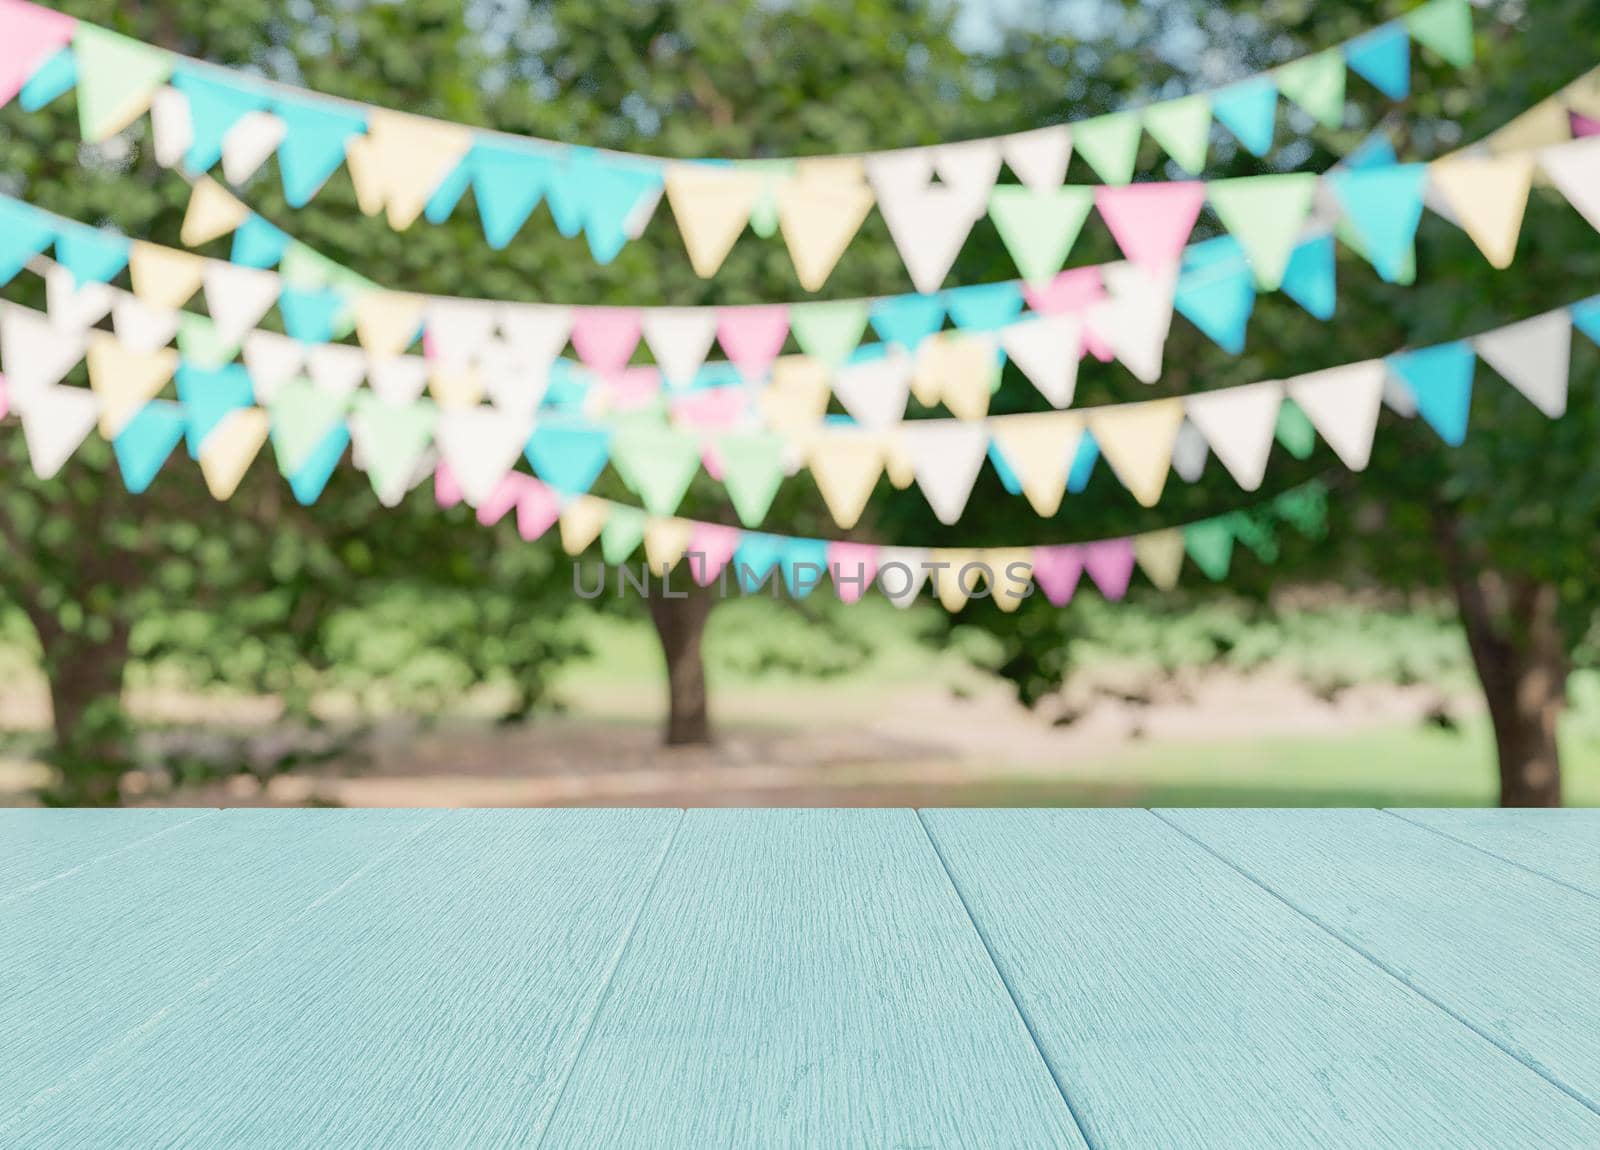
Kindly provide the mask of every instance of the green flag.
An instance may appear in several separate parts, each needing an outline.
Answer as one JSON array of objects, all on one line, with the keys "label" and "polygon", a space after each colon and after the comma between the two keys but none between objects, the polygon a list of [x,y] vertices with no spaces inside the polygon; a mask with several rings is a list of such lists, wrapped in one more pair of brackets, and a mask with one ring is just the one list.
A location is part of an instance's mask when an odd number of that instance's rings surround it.
[{"label": "green flag", "polygon": [[1119,185],[1130,182],[1136,162],[1141,130],[1140,116],[1135,112],[1122,112],[1089,119],[1072,125],[1072,140],[1075,151],[1084,158],[1105,183]]},{"label": "green flag", "polygon": [[319,389],[306,378],[297,378],[281,385],[270,406],[271,435],[281,472],[287,476],[296,472],[344,414],[348,397]]},{"label": "green flag", "polygon": [[1316,432],[1308,417],[1292,399],[1286,398],[1280,406],[1274,434],[1278,442],[1294,457],[1301,460],[1309,458],[1316,448]]},{"label": "green flag", "polygon": [[1206,168],[1212,120],[1209,95],[1198,94],[1152,105],[1143,111],[1143,127],[1169,156],[1191,175],[1198,175]]},{"label": "green flag", "polygon": [[1431,49],[1447,62],[1457,67],[1466,68],[1474,61],[1474,50],[1472,14],[1467,0],[1433,0],[1403,17],[1404,22],[1414,40]]},{"label": "green flag", "polygon": [[1292,100],[1327,128],[1338,128],[1343,124],[1347,72],[1343,54],[1336,48],[1300,59],[1281,68],[1277,72],[1278,89],[1282,94]]},{"label": "green flag", "polygon": [[385,505],[394,505],[404,498],[422,455],[430,442],[437,413],[436,405],[426,401],[394,403],[382,401],[372,392],[360,392],[357,401],[357,410],[352,422],[363,465],[373,488]]},{"label": "green flag", "polygon": [[741,433],[720,436],[716,444],[716,454],[722,468],[724,485],[741,522],[747,527],[760,526],[785,475],[783,453],[785,439],[781,435],[769,433]]},{"label": "green flag", "polygon": [[172,57],[164,51],[84,23],[77,24],[72,47],[76,63],[78,108],[81,134],[86,141],[99,142],[115,135],[148,109],[153,94],[171,73]]},{"label": "green flag", "polygon": [[665,516],[675,514],[700,464],[700,441],[697,435],[673,428],[638,424],[618,429],[612,444],[612,463],[627,485],[638,494],[650,513]]},{"label": "green flag", "polygon": [[1227,521],[1221,517],[1189,524],[1184,529],[1184,545],[1189,555],[1206,576],[1216,582],[1224,579],[1229,572],[1234,544],[1234,537]]},{"label": "green flag", "polygon": [[799,346],[806,354],[831,366],[841,363],[858,347],[867,322],[868,313],[867,302],[860,300],[842,300],[834,302],[797,304],[790,309],[790,329]]},{"label": "green flag", "polygon": [[211,318],[183,311],[178,313],[176,342],[184,360],[198,368],[215,369],[231,361],[238,352],[238,342],[223,338]]},{"label": "green flag", "polygon": [[640,509],[619,505],[612,505],[600,535],[602,555],[605,562],[612,565],[622,564],[632,555],[642,541],[647,516]]},{"label": "green flag", "polygon": [[1033,284],[1045,284],[1061,270],[1094,203],[1093,187],[1070,185],[1036,191],[1019,184],[992,188],[989,200],[989,213],[1003,242],[1024,279]]},{"label": "green flag", "polygon": [[1309,172],[1250,177],[1212,182],[1208,194],[1211,205],[1220,220],[1243,246],[1250,261],[1258,285],[1265,290],[1277,290],[1311,206],[1318,183],[1318,176]]}]

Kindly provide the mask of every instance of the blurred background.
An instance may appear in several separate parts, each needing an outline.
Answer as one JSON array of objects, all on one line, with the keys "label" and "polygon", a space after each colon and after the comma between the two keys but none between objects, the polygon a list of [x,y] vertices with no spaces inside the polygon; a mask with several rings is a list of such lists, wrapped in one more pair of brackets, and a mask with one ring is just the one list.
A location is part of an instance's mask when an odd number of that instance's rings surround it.
[{"label": "blurred background", "polygon": [[[806,599],[583,600],[554,535],[531,545],[419,490],[396,510],[381,508],[362,474],[343,466],[314,507],[298,507],[270,466],[258,464],[230,503],[213,503],[195,466],[176,458],[144,496],[126,494],[106,444],[93,438],[55,480],[35,479],[15,421],[0,426],[0,804],[1389,804],[1600,803],[1600,680],[1595,673],[1600,352],[1577,339],[1568,415],[1553,422],[1481,367],[1467,445],[1447,449],[1425,425],[1385,413],[1369,469],[1352,475],[1321,445],[1303,459],[1276,451],[1261,493],[1246,495],[1215,464],[1146,511],[1103,469],[1047,521],[984,472],[959,525],[940,527],[919,495],[881,484],[853,537],[888,544],[991,546],[1095,540],[1231,512],[1315,482],[1297,531],[1263,530],[1215,585],[1189,569],[1174,593],[1139,584],[1121,604],[1083,593],[1064,609],[1035,596],[1010,615],[978,600],[953,617],[928,598],[904,611],[875,596],[846,607],[825,590]],[[1356,35],[1412,5],[1374,0],[1026,0],[658,3],[647,0],[160,0],[73,0],[53,6],[153,44],[342,96],[511,132],[670,156],[788,156],[916,145],[1028,129],[1222,84]],[[1244,356],[1228,357],[1188,326],[1175,326],[1162,383],[1145,389],[1115,365],[1084,364],[1078,405],[1195,391],[1285,376],[1466,335],[1600,293],[1600,239],[1559,197],[1536,190],[1514,267],[1495,273],[1460,230],[1428,215],[1419,238],[1417,284],[1393,287],[1341,247],[1338,314],[1321,324],[1278,295],[1260,297]],[[504,253],[486,247],[470,198],[450,221],[397,233],[360,213],[344,172],[304,210],[286,209],[271,163],[240,195],[282,229],[388,288],[534,301],[676,305],[806,299],[780,243],[744,237],[713,281],[694,276],[667,210],[608,267],[555,231],[543,206]],[[1477,8],[1478,63],[1461,71],[1419,54],[1412,96],[1398,106],[1353,83],[1344,128],[1330,131],[1291,111],[1267,161],[1215,139],[1208,177],[1327,168],[1378,132],[1407,160],[1430,159],[1487,133],[1600,63],[1592,0],[1491,0]],[[0,110],[0,189],[67,216],[176,246],[189,186],[150,156],[148,119],[103,145],[80,144],[71,94],[39,112]],[[909,291],[905,269],[874,214],[817,299]],[[807,472],[784,483],[767,527],[795,535],[837,535]],[[959,257],[950,284],[1012,279],[1012,262],[984,219]],[[721,487],[701,476],[681,515],[732,522]],[[993,410],[1043,406],[1011,368]],[[1072,263],[1118,258],[1112,239],[1090,227]],[[3,297],[39,307],[38,281],[19,276]],[[1146,139],[1145,178],[1178,175]],[[636,503],[609,471],[597,492]],[[1067,180],[1097,182],[1077,158]]]}]

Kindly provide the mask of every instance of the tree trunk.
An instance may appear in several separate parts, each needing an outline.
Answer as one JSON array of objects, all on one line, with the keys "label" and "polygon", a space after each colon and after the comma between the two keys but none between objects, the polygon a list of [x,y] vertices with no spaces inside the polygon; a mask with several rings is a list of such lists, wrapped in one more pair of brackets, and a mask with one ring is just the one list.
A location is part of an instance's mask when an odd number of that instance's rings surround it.
[{"label": "tree trunk", "polygon": [[669,706],[665,730],[665,745],[669,747],[708,745],[712,742],[702,646],[702,636],[714,602],[712,591],[692,585],[674,590],[672,598],[664,594],[665,586],[653,588],[646,602],[664,654],[669,684]]},{"label": "tree trunk", "polygon": [[1566,682],[1569,670],[1559,617],[1560,596],[1556,585],[1524,577],[1510,578],[1469,563],[1450,522],[1441,530],[1441,544],[1477,675],[1483,688],[1495,738],[1500,779],[1501,807],[1560,807],[1561,791],[1558,725],[1566,706]]},{"label": "tree trunk", "polygon": [[102,637],[92,638],[80,632],[66,632],[49,616],[35,619],[51,694],[54,738],[51,761],[61,775],[57,784],[44,793],[45,800],[58,805],[109,806],[120,803],[120,778],[132,765],[130,733],[122,706],[123,673],[128,660],[128,628],[125,623],[115,622]]}]

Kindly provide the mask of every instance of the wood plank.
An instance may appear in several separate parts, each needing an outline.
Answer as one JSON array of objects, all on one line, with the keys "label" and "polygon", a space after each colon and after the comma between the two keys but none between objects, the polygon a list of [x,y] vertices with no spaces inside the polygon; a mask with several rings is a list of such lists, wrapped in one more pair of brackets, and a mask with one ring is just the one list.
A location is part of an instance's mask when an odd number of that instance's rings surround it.
[{"label": "wood plank", "polygon": [[215,816],[217,811],[174,808],[141,810],[93,809],[66,810],[33,809],[0,811],[0,902],[8,901],[83,868],[103,863],[130,850],[139,849],[195,820]]},{"label": "wood plank", "polygon": [[1600,1145],[1600,1119],[1147,811],[926,811],[925,820],[1095,1150],[1183,1147],[1278,1150],[1468,1147],[1498,1150]]},{"label": "wood plank", "polygon": [[779,1147],[1084,1146],[1075,1125],[913,813],[902,810],[690,811],[543,1142],[543,1147]]},{"label": "wood plank", "polygon": [[1433,829],[1513,863],[1600,898],[1600,811],[1582,810],[1407,809],[1388,811],[1392,815]]},{"label": "wood plank", "polygon": [[537,1141],[682,812],[666,811],[460,811],[299,920],[213,985],[176,1003],[167,1016],[28,1114],[24,1132],[5,1141],[14,1146],[147,1146],[171,1142],[218,1147],[313,1146],[533,1146]]},{"label": "wood plank", "polygon": [[1378,811],[1161,811],[1161,816],[1190,833],[1278,895],[1600,1114],[1600,955],[1600,916],[1592,898]]},{"label": "wood plank", "polygon": [[228,811],[196,822],[140,851],[85,870],[0,906],[0,966],[6,989],[0,1000],[0,1126],[37,1093],[71,1075],[100,1050],[170,1006],[204,980],[270,938],[285,921],[438,818],[438,811]]}]

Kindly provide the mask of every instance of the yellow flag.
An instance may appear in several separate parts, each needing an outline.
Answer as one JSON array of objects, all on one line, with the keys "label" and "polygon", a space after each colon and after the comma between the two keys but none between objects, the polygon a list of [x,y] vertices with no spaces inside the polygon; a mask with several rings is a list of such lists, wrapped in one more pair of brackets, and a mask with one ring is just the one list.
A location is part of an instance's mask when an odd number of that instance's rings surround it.
[{"label": "yellow flag", "polygon": [[825,414],[831,393],[829,374],[825,365],[807,356],[794,355],[782,357],[774,363],[770,384],[760,392],[759,403],[762,419],[767,427],[780,431],[798,431],[815,426]]},{"label": "yellow flag", "polygon": [[367,135],[347,141],[347,163],[362,211],[372,215],[383,209],[392,228],[404,231],[419,217],[435,189],[460,163],[472,145],[472,132],[457,125],[376,108],[369,115]]},{"label": "yellow flag", "polygon": [[1435,162],[1429,169],[1430,187],[1442,196],[1460,224],[1496,269],[1505,269],[1513,262],[1532,182],[1536,159],[1532,154],[1486,158],[1467,156]]},{"label": "yellow flag", "polygon": [[196,247],[234,231],[251,216],[249,209],[209,176],[200,176],[193,185],[180,233],[180,240],[185,246]]},{"label": "yellow flag", "polygon": [[776,197],[780,229],[801,285],[807,292],[821,289],[875,202],[871,189],[865,184],[860,164],[830,166],[804,161],[779,189]]},{"label": "yellow flag", "polygon": [[107,439],[115,438],[131,418],[159,393],[174,374],[179,362],[178,352],[171,348],[161,348],[151,352],[132,352],[110,333],[94,330],[91,334],[86,359],[91,388],[100,399],[99,431]]},{"label": "yellow flag", "polygon": [[1076,412],[1045,412],[997,417],[990,421],[991,434],[1002,455],[1021,485],[1025,496],[1038,515],[1049,518],[1058,512],[1065,490],[1066,482],[1083,433],[1083,416]]},{"label": "yellow flag", "polygon": [[839,527],[848,530],[856,525],[883,470],[884,451],[881,436],[855,428],[841,428],[818,433],[809,449],[809,466],[817,486],[830,513]]},{"label": "yellow flag", "polygon": [[206,262],[193,254],[134,240],[129,255],[129,271],[134,294],[142,301],[154,307],[172,310],[180,309],[200,288]]},{"label": "yellow flag", "polygon": [[440,362],[433,364],[429,374],[428,390],[441,407],[465,408],[477,405],[483,397],[484,390],[477,367],[469,364],[448,364]]},{"label": "yellow flag", "polygon": [[1153,506],[1160,500],[1170,470],[1172,449],[1184,417],[1184,406],[1180,399],[1174,398],[1093,409],[1085,413],[1088,425],[1101,451],[1119,479],[1143,506]]},{"label": "yellow flag", "polygon": [[651,572],[659,577],[665,575],[681,558],[689,543],[694,525],[688,520],[666,517],[650,517],[646,522],[644,533],[644,543],[647,561]]},{"label": "yellow flag", "polygon": [[1014,612],[1030,593],[1032,574],[1032,554],[1030,548],[1007,548],[1003,549],[987,549],[981,552],[982,561],[992,574],[990,582],[991,593],[997,607],[1004,612]]},{"label": "yellow flag", "polygon": [[1485,142],[1492,153],[1498,155],[1537,150],[1569,141],[1572,137],[1571,123],[1566,109],[1558,99],[1550,99],[1521,114],[1490,135]]},{"label": "yellow flag", "polygon": [[199,461],[203,477],[212,496],[218,500],[225,500],[231,497],[245,473],[267,439],[270,428],[270,420],[267,410],[260,408],[242,408],[231,411],[208,433],[199,450]]},{"label": "yellow flag", "polygon": [[562,546],[568,555],[577,555],[586,549],[599,535],[609,515],[610,505],[603,500],[589,495],[582,495],[568,503],[562,508],[559,521]]},{"label": "yellow flag", "polygon": [[402,354],[411,344],[419,331],[424,303],[421,297],[402,293],[383,291],[368,291],[356,296],[354,303],[356,334],[363,348],[373,357],[390,358]]},{"label": "yellow flag", "polygon": [[942,605],[951,613],[961,611],[971,594],[983,585],[983,574],[978,565],[982,563],[982,553],[974,550],[948,549],[933,549],[930,554],[931,563],[949,565],[932,568],[928,578],[936,580],[936,593]]},{"label": "yellow flag", "polygon": [[1155,586],[1164,591],[1170,590],[1177,584],[1184,557],[1184,534],[1181,529],[1173,528],[1136,536],[1133,541],[1134,554],[1139,566]]},{"label": "yellow flag", "polygon": [[748,222],[751,211],[764,194],[766,177],[758,171],[713,165],[683,163],[670,165],[664,176],[665,192],[695,271],[702,279],[714,276]]}]

